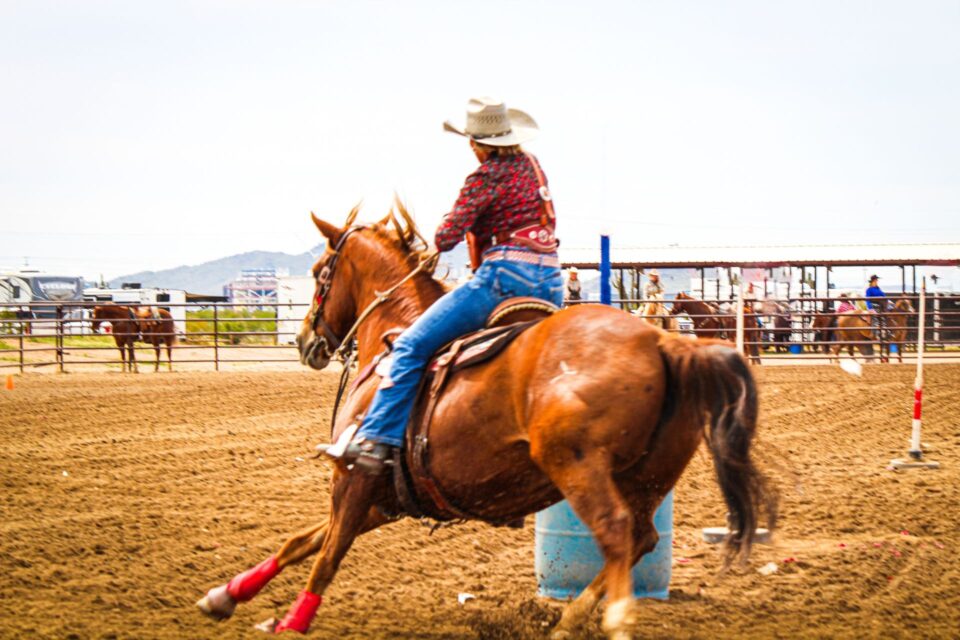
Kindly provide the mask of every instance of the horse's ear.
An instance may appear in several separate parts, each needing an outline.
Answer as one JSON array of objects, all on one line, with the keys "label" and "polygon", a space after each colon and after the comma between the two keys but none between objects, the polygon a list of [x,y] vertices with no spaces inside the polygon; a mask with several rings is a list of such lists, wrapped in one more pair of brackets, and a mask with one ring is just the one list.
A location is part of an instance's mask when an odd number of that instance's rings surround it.
[{"label": "horse's ear", "polygon": [[320,219],[311,211],[311,217],[315,225],[322,235],[327,238],[331,244],[335,244],[342,233],[342,230],[334,225]]},{"label": "horse's ear", "polygon": [[362,205],[362,201],[360,201],[353,208],[348,215],[343,228],[349,227],[354,223]]}]

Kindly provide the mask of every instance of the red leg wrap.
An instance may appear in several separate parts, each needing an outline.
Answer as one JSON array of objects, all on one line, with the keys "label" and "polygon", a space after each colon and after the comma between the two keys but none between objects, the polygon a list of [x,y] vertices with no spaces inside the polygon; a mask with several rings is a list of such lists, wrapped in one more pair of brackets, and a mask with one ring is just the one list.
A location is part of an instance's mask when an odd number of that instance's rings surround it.
[{"label": "red leg wrap", "polygon": [[286,615],[275,628],[275,633],[279,633],[286,630],[290,630],[305,634],[308,631],[310,624],[322,602],[322,596],[303,590]]},{"label": "red leg wrap", "polygon": [[272,556],[256,566],[234,577],[227,585],[227,591],[237,602],[244,602],[250,600],[273,578],[280,572],[276,556]]}]

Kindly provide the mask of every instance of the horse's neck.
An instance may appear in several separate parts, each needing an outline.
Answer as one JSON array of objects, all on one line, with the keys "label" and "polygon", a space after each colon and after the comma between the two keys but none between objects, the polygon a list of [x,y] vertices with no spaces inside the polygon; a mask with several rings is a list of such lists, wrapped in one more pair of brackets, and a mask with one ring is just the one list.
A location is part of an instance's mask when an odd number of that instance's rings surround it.
[{"label": "horse's neck", "polygon": [[[384,349],[383,334],[392,329],[406,329],[443,294],[443,287],[430,276],[423,274],[416,277],[396,291],[388,300],[379,304],[361,324],[357,331],[358,362],[361,367],[367,364]],[[372,284],[364,278],[364,289],[358,297],[357,314],[360,314],[377,299],[378,293],[394,286],[396,282],[379,282]]]},{"label": "horse's neck", "polygon": [[129,307],[123,306],[117,306],[115,307],[107,307],[105,315],[106,319],[113,320],[131,319],[132,313]]},{"label": "horse's neck", "polygon": [[713,309],[705,302],[697,300],[691,300],[691,306],[695,314],[704,315],[711,315],[715,313]]}]

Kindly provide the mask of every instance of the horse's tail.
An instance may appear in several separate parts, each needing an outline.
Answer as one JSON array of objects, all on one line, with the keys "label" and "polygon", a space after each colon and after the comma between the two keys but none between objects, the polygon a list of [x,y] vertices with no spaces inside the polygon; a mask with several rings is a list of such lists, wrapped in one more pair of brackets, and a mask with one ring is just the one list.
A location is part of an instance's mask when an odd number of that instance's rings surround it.
[{"label": "horse's tail", "polygon": [[765,509],[769,528],[773,528],[777,514],[777,497],[767,488],[764,478],[751,459],[750,451],[756,428],[758,412],[758,398],[755,382],[746,361],[731,345],[719,341],[695,340],[679,336],[665,335],[660,342],[660,350],[668,371],[668,385],[665,410],[675,418],[694,420],[707,425],[704,437],[713,458],[718,482],[729,512],[731,534],[726,549],[728,562],[739,555],[746,561],[753,542],[760,512]]}]

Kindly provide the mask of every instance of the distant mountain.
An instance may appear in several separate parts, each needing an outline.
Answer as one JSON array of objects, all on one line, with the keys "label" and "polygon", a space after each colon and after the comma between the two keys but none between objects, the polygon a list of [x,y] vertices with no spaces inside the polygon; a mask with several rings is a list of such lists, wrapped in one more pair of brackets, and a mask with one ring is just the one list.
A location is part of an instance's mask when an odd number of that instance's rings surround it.
[{"label": "distant mountain", "polygon": [[196,265],[187,265],[159,271],[146,271],[117,277],[109,282],[110,287],[120,287],[122,282],[137,282],[146,288],[158,288],[181,289],[194,293],[222,295],[223,286],[238,276],[242,269],[251,268],[268,268],[287,269],[291,275],[306,274],[326,245],[321,244],[310,251],[296,255],[279,252],[253,251],[226,257]]}]

